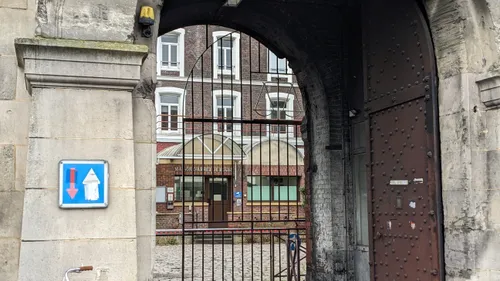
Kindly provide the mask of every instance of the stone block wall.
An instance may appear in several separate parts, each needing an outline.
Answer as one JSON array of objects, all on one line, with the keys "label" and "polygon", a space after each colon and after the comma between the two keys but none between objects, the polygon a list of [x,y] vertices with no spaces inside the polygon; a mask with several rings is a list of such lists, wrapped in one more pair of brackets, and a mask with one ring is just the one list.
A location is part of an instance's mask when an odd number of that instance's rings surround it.
[{"label": "stone block wall", "polygon": [[21,227],[22,223],[26,177],[26,160],[28,152],[28,135],[31,98],[26,89],[23,72],[18,68],[14,44],[14,39],[18,37],[33,37],[35,30],[35,0],[25,0],[23,1],[0,1],[0,27],[3,31],[0,40],[0,254],[0,275],[2,280],[11,281],[18,280],[19,270],[19,250],[21,242]]}]

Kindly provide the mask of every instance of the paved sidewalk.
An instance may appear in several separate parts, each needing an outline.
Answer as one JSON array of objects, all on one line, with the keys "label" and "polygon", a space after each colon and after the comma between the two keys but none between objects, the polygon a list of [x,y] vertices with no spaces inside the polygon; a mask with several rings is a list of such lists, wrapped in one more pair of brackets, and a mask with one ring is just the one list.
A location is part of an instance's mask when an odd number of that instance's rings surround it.
[{"label": "paved sidewalk", "polygon": [[[217,244],[213,245],[189,244],[185,245],[185,273],[184,280],[273,280],[271,276],[272,262],[271,254],[272,250],[270,244],[258,244]],[[182,245],[175,245],[173,246],[157,246],[155,252],[154,281],[182,280],[181,270],[182,252]],[[287,280],[286,275],[287,256],[285,244],[275,244],[274,251],[274,275],[283,270],[283,278],[275,278],[274,280]],[[305,274],[305,259],[301,261],[301,275]],[[300,258],[304,257],[304,253],[300,253]],[[299,280],[305,280],[304,276]]]}]

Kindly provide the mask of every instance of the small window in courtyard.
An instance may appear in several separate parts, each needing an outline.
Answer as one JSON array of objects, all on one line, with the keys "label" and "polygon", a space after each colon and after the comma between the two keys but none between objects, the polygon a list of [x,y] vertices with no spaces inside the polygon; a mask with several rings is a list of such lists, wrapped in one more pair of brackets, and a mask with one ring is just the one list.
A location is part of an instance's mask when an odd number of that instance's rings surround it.
[{"label": "small window in courtyard", "polygon": [[161,36],[161,52],[159,52],[161,56],[161,68],[168,70],[179,70],[179,35],[175,33],[171,33]]},{"label": "small window in courtyard", "polygon": [[184,176],[184,183],[182,183],[183,177],[181,176],[176,176],[175,179],[176,201],[182,201],[183,197],[182,196],[182,192],[184,189],[184,201],[203,201],[204,197],[204,178],[200,176]]},{"label": "small window in courtyard", "polygon": [[218,66],[220,70],[229,72],[233,70],[233,62],[232,64],[233,59],[232,57],[234,40],[232,40],[231,35],[227,35],[229,36],[219,38],[217,51],[218,53]]},{"label": "small window in courtyard", "polygon": [[276,74],[287,74],[287,64],[286,59],[279,59],[273,52],[269,51],[268,55],[269,63],[268,61],[269,69],[269,73]]},{"label": "small window in courtyard", "polygon": [[217,31],[213,33],[213,59],[214,78],[220,78],[220,75],[233,75],[235,80],[240,80],[240,70],[239,66],[240,62],[240,34],[235,32],[232,33],[227,31]]},{"label": "small window in courtyard", "polygon": [[[273,120],[282,120],[291,119],[289,118],[288,118],[287,114],[289,114],[290,109],[288,108],[288,104],[287,100],[283,99],[271,99],[270,102],[270,118]],[[287,126],[285,125],[272,125],[271,128],[271,133],[274,134],[286,134],[287,132]]]},{"label": "small window in courtyard", "polygon": [[298,201],[298,190],[297,185],[298,181],[298,177],[258,176],[248,176],[247,179],[247,191],[248,195],[247,197],[248,201]]},{"label": "small window in courtyard", "polygon": [[177,131],[179,128],[179,114],[180,110],[179,101],[179,95],[173,94],[161,94],[160,99],[161,129],[164,131]]},{"label": "small window in courtyard", "polygon": [[[218,96],[216,106],[217,104],[217,119],[226,120],[232,120],[234,116],[234,108],[236,101],[236,97],[232,97]],[[233,127],[232,123],[219,123],[218,126],[218,132],[231,132],[233,131]]]}]

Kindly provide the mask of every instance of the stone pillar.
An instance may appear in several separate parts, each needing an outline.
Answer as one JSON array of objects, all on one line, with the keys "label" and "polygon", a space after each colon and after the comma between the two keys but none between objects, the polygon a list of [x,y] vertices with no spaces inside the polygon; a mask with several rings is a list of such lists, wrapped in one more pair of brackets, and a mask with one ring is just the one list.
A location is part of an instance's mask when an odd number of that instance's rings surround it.
[{"label": "stone pillar", "polygon": [[27,146],[30,97],[25,89],[21,71],[17,67],[16,56],[13,41],[17,36],[30,37],[34,36],[35,24],[34,0],[27,1],[0,1],[0,27],[2,31],[0,38],[0,281],[16,281],[18,276],[19,253],[21,230],[21,226],[24,196],[24,188]]},{"label": "stone pillar", "polygon": [[[141,122],[134,122],[135,117],[153,119],[146,114],[137,114],[140,102],[133,98],[132,91],[140,79],[140,69],[148,48],[143,46],[117,43],[53,39],[16,39],[16,49],[19,66],[24,68],[26,85],[32,97],[27,155],[26,182],[22,223],[19,277],[21,281],[60,280],[67,268],[83,265],[93,265],[96,270],[80,274],[81,280],[138,280],[138,243],[144,232],[137,229],[142,226],[137,219],[140,214],[146,222],[152,220],[149,209],[143,212],[144,204],[140,203],[148,198],[139,189],[145,187],[151,190],[151,186],[138,186],[144,177],[151,176],[137,173],[137,164],[142,163],[143,157],[136,158],[141,147],[134,139],[140,135],[134,126],[140,126]],[[103,159],[109,162],[109,206],[105,209],[59,209],[58,204],[58,162],[64,159]]]}]

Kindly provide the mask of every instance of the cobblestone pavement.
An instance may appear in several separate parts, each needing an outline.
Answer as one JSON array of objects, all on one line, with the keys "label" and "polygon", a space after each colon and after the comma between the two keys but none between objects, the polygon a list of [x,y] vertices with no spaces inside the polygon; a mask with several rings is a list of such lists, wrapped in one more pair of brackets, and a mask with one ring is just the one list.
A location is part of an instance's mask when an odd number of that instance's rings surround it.
[{"label": "cobblestone pavement", "polygon": [[[271,253],[273,249],[270,244],[264,244],[261,246],[260,244],[211,244],[202,246],[201,244],[187,244],[184,249],[185,253],[185,273],[184,280],[278,280],[287,280],[286,275],[287,256],[285,244],[274,244],[274,274],[277,274],[284,269],[283,277],[273,279],[271,271],[273,262]],[[182,280],[181,270],[182,266],[182,245],[170,245],[168,246],[156,246],[155,253],[154,281]],[[300,274],[305,275],[306,264],[304,258],[300,263]],[[299,257],[303,258],[305,254],[301,252]],[[305,280],[305,276],[298,279],[291,280]]]}]

